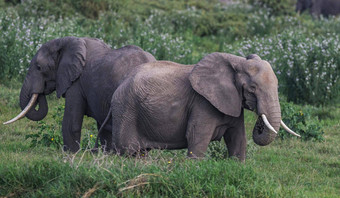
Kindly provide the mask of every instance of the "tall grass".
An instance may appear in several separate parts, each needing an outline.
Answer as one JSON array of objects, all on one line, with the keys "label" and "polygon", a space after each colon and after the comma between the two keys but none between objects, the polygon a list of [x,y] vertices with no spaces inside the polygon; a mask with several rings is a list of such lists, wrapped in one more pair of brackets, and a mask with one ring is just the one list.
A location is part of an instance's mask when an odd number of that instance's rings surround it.
[{"label": "tall grass", "polygon": [[[38,196],[67,197],[90,195],[98,197],[109,196],[117,196],[130,197],[134,196],[169,197],[200,197],[204,196],[211,197],[328,197],[336,197],[339,189],[339,164],[337,158],[339,151],[338,141],[339,137],[334,129],[330,128],[326,130],[333,138],[327,138],[327,144],[323,143],[303,142],[296,140],[283,141],[277,140],[269,147],[259,147],[249,140],[246,164],[240,164],[238,161],[208,157],[202,160],[190,160],[185,158],[185,151],[165,151],[153,150],[147,157],[135,158],[123,157],[99,154],[93,155],[88,150],[73,154],[65,153],[51,148],[41,147],[29,148],[26,142],[22,142],[22,149],[9,146],[20,142],[19,140],[9,142],[5,141],[7,146],[1,149],[0,156],[4,161],[0,165],[0,196],[11,196],[36,197]],[[23,127],[18,134],[14,135],[12,130],[5,136],[8,138],[21,137],[26,133]],[[248,137],[250,137],[248,128]]]},{"label": "tall grass", "polygon": [[92,156],[88,153],[83,154],[81,153],[75,156],[67,154],[63,156],[58,155],[54,155],[55,160],[46,159],[37,161],[35,160],[23,166],[26,159],[15,162],[11,161],[6,164],[7,169],[0,167],[2,195],[8,195],[11,191],[14,196],[81,196],[93,189],[92,194],[96,196],[139,196],[143,195],[172,197],[181,196],[190,196],[233,197],[237,196],[258,197],[268,197],[280,195],[275,190],[278,186],[273,179],[266,177],[264,173],[258,172],[249,164],[240,166],[238,162],[230,160],[204,160],[198,161],[188,160],[183,157],[174,155],[170,157],[156,152],[152,157],[150,156],[143,159],[122,159],[121,157],[107,156],[100,154],[97,156]]}]

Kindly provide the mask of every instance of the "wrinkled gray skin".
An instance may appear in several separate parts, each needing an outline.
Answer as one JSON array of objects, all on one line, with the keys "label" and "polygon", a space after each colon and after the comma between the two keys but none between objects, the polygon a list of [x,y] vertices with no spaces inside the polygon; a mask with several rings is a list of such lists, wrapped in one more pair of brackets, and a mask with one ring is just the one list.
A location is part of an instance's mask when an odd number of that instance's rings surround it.
[{"label": "wrinkled gray skin", "polygon": [[[230,158],[234,156],[243,161],[245,160],[246,148],[246,138],[244,122],[244,108],[254,111],[259,115],[265,114],[273,127],[278,131],[280,126],[281,113],[278,95],[278,81],[269,63],[260,59],[257,55],[251,55],[245,58],[223,53],[213,53],[208,55],[195,65],[183,65],[166,61],[160,61],[139,65],[118,88],[113,95],[111,103],[113,129],[112,133],[113,151],[119,154],[132,154],[149,150],[153,148],[166,149],[175,149],[188,148],[188,157],[203,157],[210,141],[219,140],[224,137]],[[276,135],[265,127],[263,121],[259,118],[253,130],[253,138],[255,143],[262,146],[267,145],[275,139]]]},{"label": "wrinkled gray skin", "polygon": [[340,14],[340,0],[298,0],[296,6],[296,11],[301,13],[308,9],[311,15],[318,17],[321,15],[327,17],[330,15],[336,15]]},{"label": "wrinkled gray skin", "polygon": [[[45,95],[49,94],[56,90],[58,97],[65,96],[65,108],[62,126],[62,130],[64,145],[64,149],[74,152],[78,151],[79,147],[83,117],[85,115],[92,117],[96,120],[99,129],[109,110],[112,94],[127,75],[135,66],[155,60],[153,56],[136,46],[128,46],[114,50],[98,39],[88,38],[65,37],[58,39],[52,40],[44,44],[38,51],[31,61],[30,67],[22,87],[20,95],[20,105],[23,110],[34,93],[40,94],[36,105],[40,104],[38,110],[33,109],[25,115],[26,117],[35,121],[41,120],[46,116],[48,109]],[[111,124],[107,124],[103,130],[101,137],[101,141],[102,145],[111,144]]]}]

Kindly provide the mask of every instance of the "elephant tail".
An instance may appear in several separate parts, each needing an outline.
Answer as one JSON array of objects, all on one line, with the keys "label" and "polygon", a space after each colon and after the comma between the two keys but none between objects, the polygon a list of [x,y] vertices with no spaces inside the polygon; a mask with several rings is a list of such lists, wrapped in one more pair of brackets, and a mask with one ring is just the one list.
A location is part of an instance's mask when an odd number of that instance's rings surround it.
[{"label": "elephant tail", "polygon": [[112,116],[112,112],[111,107],[110,109],[107,116],[106,117],[99,130],[98,133],[96,140],[95,145],[93,149],[93,151],[97,151],[98,149],[98,141],[103,130],[108,121],[111,117]]}]

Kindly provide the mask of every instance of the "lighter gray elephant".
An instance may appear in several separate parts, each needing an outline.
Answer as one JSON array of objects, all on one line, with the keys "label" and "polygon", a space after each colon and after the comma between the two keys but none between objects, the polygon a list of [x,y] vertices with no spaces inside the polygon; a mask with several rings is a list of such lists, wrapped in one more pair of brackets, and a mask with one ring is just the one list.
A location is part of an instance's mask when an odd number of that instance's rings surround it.
[{"label": "lighter gray elephant", "polygon": [[296,11],[300,12],[304,12],[304,11],[309,9],[310,14],[311,14],[318,17],[321,15],[327,17],[330,15],[336,15],[340,14],[340,0],[298,0],[296,6]]},{"label": "lighter gray elephant", "polygon": [[244,108],[255,112],[259,116],[253,131],[253,139],[255,143],[262,146],[270,144],[275,138],[282,122],[278,92],[278,81],[269,63],[260,59],[257,55],[251,55],[245,58],[223,53],[213,53],[208,55],[195,65],[183,65],[167,61],[158,61],[144,64],[137,67],[124,81],[117,89],[113,95],[111,103],[112,119],[112,144],[112,148],[115,153],[124,154],[133,154],[154,148],[163,149],[177,149],[188,148],[188,157],[203,157],[210,141],[220,140],[224,136],[230,158],[234,156],[244,162],[246,151],[246,138],[244,122]]},{"label": "lighter gray elephant", "polygon": [[[138,65],[152,61],[156,61],[154,57],[137,46],[126,46],[122,48],[114,50],[100,40],[91,38],[63,37],[65,38],[55,39],[43,44],[31,61],[30,66],[22,87],[20,94],[20,105],[23,110],[18,116],[7,123],[13,122],[25,116],[29,119],[35,121],[42,120],[46,115],[48,111],[47,101],[45,96],[55,91],[55,89],[58,97],[65,97],[65,108],[62,126],[64,149],[75,152],[79,150],[80,141],[83,116],[86,115],[95,119],[99,128],[102,124],[109,110],[112,94],[133,68]],[[103,146],[111,144],[111,124],[107,124],[103,130],[101,137],[101,142]],[[39,104],[39,110],[34,108]]]}]

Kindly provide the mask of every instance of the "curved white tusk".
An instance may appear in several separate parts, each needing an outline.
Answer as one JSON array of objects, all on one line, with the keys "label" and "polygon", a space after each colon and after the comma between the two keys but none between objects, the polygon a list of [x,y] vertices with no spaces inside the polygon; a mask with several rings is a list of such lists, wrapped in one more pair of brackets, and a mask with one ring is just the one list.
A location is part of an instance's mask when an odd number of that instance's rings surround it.
[{"label": "curved white tusk", "polygon": [[38,97],[38,94],[33,94],[28,104],[21,113],[16,116],[16,117],[2,124],[4,124],[4,125],[12,123],[24,117],[29,110],[33,107]]},{"label": "curved white tusk", "polygon": [[275,130],[269,122],[264,114],[261,115],[261,116],[266,126],[273,132],[277,134],[276,130]]},{"label": "curved white tusk", "polygon": [[281,126],[289,133],[298,137],[302,137],[301,136],[293,131],[287,127],[283,121],[281,119]]}]

